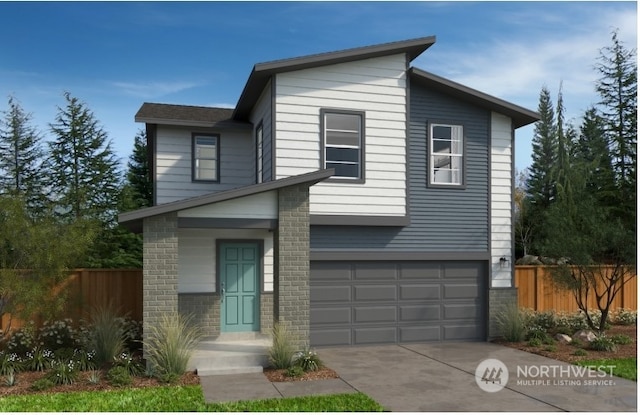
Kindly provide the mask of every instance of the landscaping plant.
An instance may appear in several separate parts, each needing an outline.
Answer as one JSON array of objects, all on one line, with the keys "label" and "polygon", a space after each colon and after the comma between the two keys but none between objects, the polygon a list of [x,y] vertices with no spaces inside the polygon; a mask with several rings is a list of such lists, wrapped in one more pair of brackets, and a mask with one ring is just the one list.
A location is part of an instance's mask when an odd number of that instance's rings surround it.
[{"label": "landscaping plant", "polygon": [[147,361],[154,369],[157,375],[165,379],[169,379],[173,376],[179,377],[185,373],[190,358],[202,335],[201,328],[192,323],[192,316],[183,316],[177,313],[172,314],[165,314],[159,323],[151,326],[150,331],[144,341]]},{"label": "landscaping plant", "polygon": [[292,360],[294,353],[291,336],[285,326],[279,323],[275,323],[272,329],[272,345],[269,349],[268,354],[269,361],[274,368],[279,369],[289,369],[292,365]]},{"label": "landscaping plant", "polygon": [[304,372],[315,371],[322,367],[322,363],[316,352],[307,347],[302,351],[296,353],[293,362],[294,367],[298,366],[302,368]]},{"label": "landscaping plant", "polygon": [[124,331],[116,310],[112,304],[94,308],[90,317],[91,331],[88,347],[95,352],[94,360],[98,366],[102,366],[113,361],[114,357],[122,353],[124,349]]},{"label": "landscaping plant", "polygon": [[519,309],[517,304],[513,303],[505,306],[497,316],[498,327],[504,339],[510,342],[521,342],[525,337],[527,320],[524,313]]}]

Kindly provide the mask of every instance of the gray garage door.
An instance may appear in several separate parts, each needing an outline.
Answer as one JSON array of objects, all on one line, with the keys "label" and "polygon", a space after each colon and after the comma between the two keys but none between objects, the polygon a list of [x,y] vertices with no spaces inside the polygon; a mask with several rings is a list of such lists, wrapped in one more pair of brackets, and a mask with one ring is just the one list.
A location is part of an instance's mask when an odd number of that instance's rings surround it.
[{"label": "gray garage door", "polygon": [[351,262],[347,261],[311,262],[311,342],[312,346],[377,344],[428,341],[479,340],[485,339],[486,262],[478,261],[459,262],[410,261],[398,262],[374,261]]}]

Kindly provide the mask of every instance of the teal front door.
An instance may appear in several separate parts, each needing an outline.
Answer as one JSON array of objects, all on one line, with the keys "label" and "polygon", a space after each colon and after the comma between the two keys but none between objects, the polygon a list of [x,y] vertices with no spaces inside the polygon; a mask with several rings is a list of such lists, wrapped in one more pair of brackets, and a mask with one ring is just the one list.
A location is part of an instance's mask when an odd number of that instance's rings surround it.
[{"label": "teal front door", "polygon": [[259,273],[260,265],[258,243],[225,243],[220,245],[220,275],[221,311],[221,332],[233,332],[256,331],[260,330],[259,317]]}]

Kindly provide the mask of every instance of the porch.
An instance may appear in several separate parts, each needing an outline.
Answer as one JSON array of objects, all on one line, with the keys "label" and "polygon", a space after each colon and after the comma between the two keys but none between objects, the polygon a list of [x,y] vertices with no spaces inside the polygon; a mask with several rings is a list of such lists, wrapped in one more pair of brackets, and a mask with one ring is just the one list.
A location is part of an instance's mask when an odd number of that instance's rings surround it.
[{"label": "porch", "polygon": [[271,336],[255,332],[247,333],[223,333],[216,337],[206,337],[198,345],[189,362],[188,370],[196,370],[199,376],[204,376],[263,372],[264,367],[268,367],[268,350],[272,343]]}]

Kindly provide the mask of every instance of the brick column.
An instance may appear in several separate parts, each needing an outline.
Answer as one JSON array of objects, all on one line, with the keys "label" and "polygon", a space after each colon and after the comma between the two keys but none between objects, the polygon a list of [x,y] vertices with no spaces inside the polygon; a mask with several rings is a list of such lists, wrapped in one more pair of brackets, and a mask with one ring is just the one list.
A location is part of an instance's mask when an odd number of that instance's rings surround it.
[{"label": "brick column", "polygon": [[490,340],[500,337],[502,334],[498,327],[497,317],[505,308],[513,305],[517,305],[518,298],[517,297],[517,288],[491,288],[489,291],[489,314],[488,331],[487,336],[489,341]]},{"label": "brick column", "polygon": [[145,218],[143,226],[143,332],[150,333],[150,327],[159,324],[162,314],[178,313],[178,296],[177,292],[178,274],[178,242],[177,213],[169,213],[167,214]]},{"label": "brick column", "polygon": [[279,210],[278,227],[275,237],[275,247],[274,268],[275,273],[274,286],[274,319],[287,327],[293,338],[294,344],[298,349],[309,345],[310,306],[309,269],[309,184],[301,184],[280,189],[278,193]]}]

